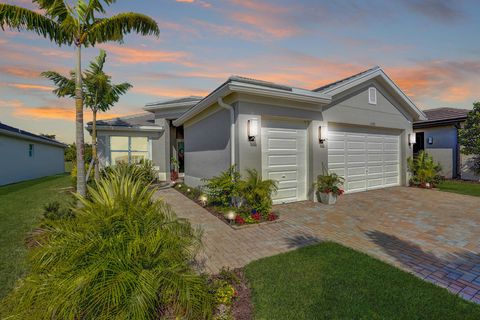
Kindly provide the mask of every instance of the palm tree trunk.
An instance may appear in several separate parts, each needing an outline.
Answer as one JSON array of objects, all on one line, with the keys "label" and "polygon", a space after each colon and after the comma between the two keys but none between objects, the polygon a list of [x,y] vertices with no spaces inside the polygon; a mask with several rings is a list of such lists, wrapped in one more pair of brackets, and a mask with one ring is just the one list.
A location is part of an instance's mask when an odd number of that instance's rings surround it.
[{"label": "palm tree trunk", "polygon": [[77,193],[83,196],[86,196],[86,191],[84,151],[84,135],[83,112],[83,100],[82,85],[81,62],[81,44],[76,44],[77,62],[76,68],[75,91],[76,117],[76,129],[77,163]]},{"label": "palm tree trunk", "polygon": [[95,109],[93,110],[92,129],[92,156],[94,160],[94,177],[96,181],[98,181],[100,177],[98,161],[97,150],[97,139],[96,124],[97,110]]}]

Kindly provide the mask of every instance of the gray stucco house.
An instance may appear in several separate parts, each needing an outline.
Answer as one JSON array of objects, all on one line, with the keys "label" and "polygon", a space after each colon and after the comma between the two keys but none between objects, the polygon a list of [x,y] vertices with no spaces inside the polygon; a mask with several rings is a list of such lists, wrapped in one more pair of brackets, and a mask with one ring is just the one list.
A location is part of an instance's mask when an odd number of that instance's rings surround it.
[{"label": "gray stucco house", "polygon": [[406,159],[413,154],[413,121],[427,120],[425,116],[379,66],[352,76],[313,90],[297,88],[243,77],[233,76],[205,97],[192,97],[145,105],[146,114],[100,122],[98,135],[102,165],[109,165],[119,161],[135,161],[141,158],[150,158],[158,168],[160,179],[169,179],[170,157],[179,158],[184,175],[185,183],[192,186],[200,185],[203,178],[209,178],[235,164],[242,173],[248,168],[257,169],[263,177],[278,180],[279,190],[273,199],[276,203],[314,199],[312,185],[317,176],[326,168],[345,177],[345,192],[355,192],[407,184],[408,178]]},{"label": "gray stucco house", "polygon": [[417,121],[412,125],[416,134],[416,143],[414,147],[414,154],[424,149],[428,153],[433,156],[434,160],[440,163],[442,170],[441,174],[446,178],[456,178],[466,180],[480,180],[480,176],[476,175],[471,168],[471,157],[465,155],[461,153],[461,147],[458,142],[458,132],[463,126],[470,110],[453,108],[438,108],[434,109],[423,110],[428,119]]},{"label": "gray stucco house", "polygon": [[64,155],[64,150],[66,145],[55,140],[51,139],[0,123],[0,185],[3,185],[46,176],[58,174],[65,172]]}]

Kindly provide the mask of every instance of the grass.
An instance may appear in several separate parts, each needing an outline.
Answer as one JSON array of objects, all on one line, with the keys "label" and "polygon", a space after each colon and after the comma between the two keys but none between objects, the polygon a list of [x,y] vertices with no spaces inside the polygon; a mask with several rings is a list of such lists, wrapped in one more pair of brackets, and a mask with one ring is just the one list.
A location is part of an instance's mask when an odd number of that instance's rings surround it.
[{"label": "grass", "polygon": [[246,275],[251,286],[256,319],[480,319],[480,306],[462,299],[437,286],[423,281],[408,273],[361,253],[334,243],[327,242],[256,261],[246,266]]},{"label": "grass", "polygon": [[16,280],[25,273],[26,267],[24,262],[26,254],[26,248],[24,244],[25,237],[29,231],[33,229],[38,222],[43,212],[43,206],[50,201],[67,201],[70,197],[65,191],[59,190],[70,186],[70,179],[68,175],[57,175],[28,181],[0,187],[0,288],[0,298],[10,291]]},{"label": "grass", "polygon": [[439,190],[444,191],[457,193],[462,194],[474,196],[480,196],[480,183],[478,183],[456,180],[446,180],[441,182],[438,186]]}]

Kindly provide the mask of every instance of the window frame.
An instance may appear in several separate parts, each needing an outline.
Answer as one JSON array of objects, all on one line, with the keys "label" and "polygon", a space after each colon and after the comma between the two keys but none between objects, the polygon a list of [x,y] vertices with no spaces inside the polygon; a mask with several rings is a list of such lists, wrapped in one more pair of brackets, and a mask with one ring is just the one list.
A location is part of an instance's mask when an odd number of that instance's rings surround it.
[{"label": "window frame", "polygon": [[368,103],[374,105],[378,104],[377,103],[377,89],[374,87],[369,87],[368,90]]},{"label": "window frame", "polygon": [[35,153],[35,145],[32,143],[30,143],[28,147],[28,152],[29,158],[33,158]]},{"label": "window frame", "polygon": [[[151,160],[151,149],[150,145],[151,141],[149,137],[147,136],[126,136],[114,135],[110,135],[109,138],[109,161],[110,165],[113,165],[112,160],[112,153],[119,152],[123,152],[128,154],[128,163],[131,164],[132,162],[132,153],[138,152],[141,153],[145,153],[146,155],[146,159]],[[132,149],[132,138],[143,138],[147,139],[147,146],[146,150],[144,150]],[[127,149],[112,149],[112,138],[127,138]]]}]

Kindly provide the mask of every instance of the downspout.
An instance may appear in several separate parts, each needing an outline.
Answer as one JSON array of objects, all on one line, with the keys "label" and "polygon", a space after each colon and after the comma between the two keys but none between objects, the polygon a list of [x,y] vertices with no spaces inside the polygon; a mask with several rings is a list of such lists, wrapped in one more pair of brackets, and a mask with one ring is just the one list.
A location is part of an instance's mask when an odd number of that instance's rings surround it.
[{"label": "downspout", "polygon": [[222,97],[219,97],[217,101],[218,105],[223,108],[229,110],[230,114],[230,134],[231,160],[231,166],[235,166],[236,162],[235,161],[235,117],[234,110],[233,106],[227,104],[223,101]]}]

